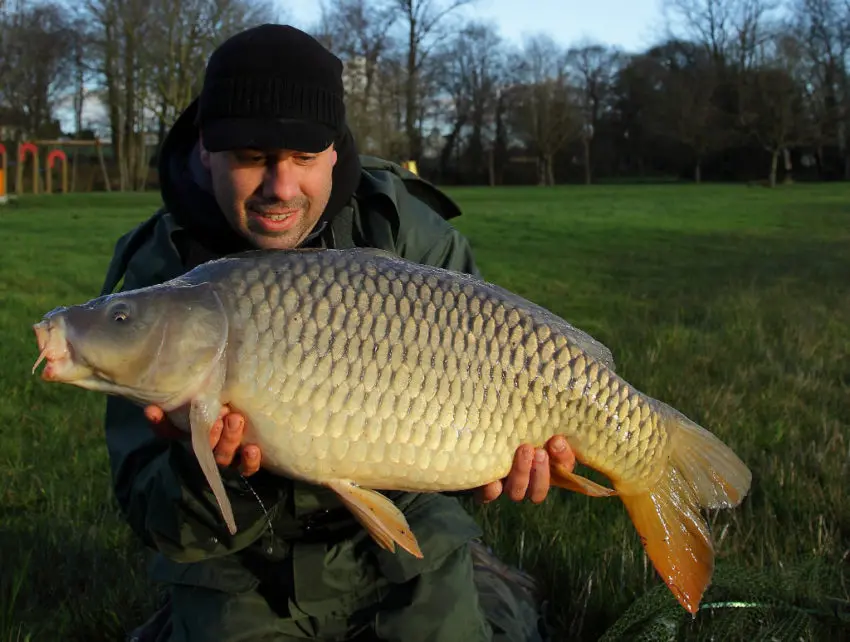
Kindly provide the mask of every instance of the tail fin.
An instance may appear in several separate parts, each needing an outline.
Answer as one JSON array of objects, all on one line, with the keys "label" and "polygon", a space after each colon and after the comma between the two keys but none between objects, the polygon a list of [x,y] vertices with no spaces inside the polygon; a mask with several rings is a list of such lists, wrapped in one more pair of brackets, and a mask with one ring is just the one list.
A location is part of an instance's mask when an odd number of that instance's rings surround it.
[{"label": "tail fin", "polygon": [[684,608],[695,615],[714,569],[714,552],[707,524],[700,511],[707,508],[725,508],[737,506],[748,492],[751,481],[751,473],[744,463],[718,438],[666,404],[660,404],[659,412],[669,432],[672,447],[665,471],[651,488],[642,491],[615,485],[641,539],[648,556],[659,574]]}]

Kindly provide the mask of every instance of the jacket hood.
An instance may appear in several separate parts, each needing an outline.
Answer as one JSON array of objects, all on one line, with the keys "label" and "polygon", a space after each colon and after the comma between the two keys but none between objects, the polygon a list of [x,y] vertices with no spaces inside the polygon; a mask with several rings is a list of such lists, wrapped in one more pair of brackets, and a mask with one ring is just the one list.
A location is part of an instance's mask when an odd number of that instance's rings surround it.
[{"label": "jacket hood", "polygon": [[[198,245],[192,253],[204,255],[209,258],[254,249],[250,243],[230,226],[214,198],[209,173],[201,164],[199,154],[199,130],[195,122],[197,98],[178,118],[164,140],[158,164],[160,187],[164,205],[179,226],[187,231],[189,245]],[[350,201],[360,181],[361,166],[356,144],[347,125],[335,142],[338,158],[333,170],[333,185],[328,204],[312,233],[304,242],[305,246],[315,244],[329,223]]]}]

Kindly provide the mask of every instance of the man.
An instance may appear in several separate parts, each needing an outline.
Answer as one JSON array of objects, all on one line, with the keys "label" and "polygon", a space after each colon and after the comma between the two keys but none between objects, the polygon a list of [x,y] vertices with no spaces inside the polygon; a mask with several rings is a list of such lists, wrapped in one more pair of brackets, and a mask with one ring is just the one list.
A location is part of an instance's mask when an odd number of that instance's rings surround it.
[{"label": "man", "polygon": [[[230,537],[191,452],[157,407],[139,409],[119,398],[107,401],[106,435],[117,499],[133,531],[155,552],[151,579],[169,585],[169,603],[132,639],[165,641],[292,640],[309,638],[331,640],[538,640],[536,616],[516,585],[502,581],[501,589],[481,580],[487,558],[481,556],[473,574],[472,546],[481,531],[451,494],[387,493],[405,514],[421,545],[425,559],[379,549],[330,491],[270,475],[261,468],[262,454],[256,445],[242,443],[243,417],[226,411],[210,436],[240,530]],[[159,168],[164,208],[119,241],[102,291],[140,287],[170,279],[205,261],[250,248],[374,246],[420,262],[478,274],[468,243],[445,219],[459,213],[446,195],[394,165],[359,156],[345,121],[340,61],[305,33],[286,26],[266,25],[235,35],[211,55],[200,96],[177,120],[163,145]],[[543,501],[548,489],[548,455],[572,467],[574,459],[562,438],[545,450],[521,447],[509,478],[474,491],[480,501],[491,501],[504,492],[515,500]],[[500,574],[498,563],[491,558],[488,568]]]}]

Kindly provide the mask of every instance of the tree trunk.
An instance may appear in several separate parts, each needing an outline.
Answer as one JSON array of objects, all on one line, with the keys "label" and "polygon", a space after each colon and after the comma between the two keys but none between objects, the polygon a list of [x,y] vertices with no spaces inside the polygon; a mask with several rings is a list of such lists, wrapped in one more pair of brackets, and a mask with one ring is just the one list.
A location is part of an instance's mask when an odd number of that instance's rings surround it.
[{"label": "tree trunk", "polygon": [[505,128],[504,115],[505,101],[503,93],[498,90],[497,97],[495,115],[495,133],[492,145],[491,161],[493,173],[493,185],[502,183],[504,165],[507,155],[507,146],[505,140]]},{"label": "tree trunk", "polygon": [[418,79],[417,66],[416,31],[416,21],[411,17],[410,21],[407,64],[405,125],[409,148],[408,152],[409,160],[419,162],[420,148],[416,124]]},{"label": "tree trunk", "polygon": [[488,155],[488,178],[490,187],[494,187],[496,183],[495,174],[495,143],[491,148]]},{"label": "tree trunk", "polygon": [[128,190],[134,191],[136,187],[137,171],[136,122],[136,73],[134,64],[136,59],[135,46],[135,38],[129,27],[125,22],[124,37],[124,129],[122,141],[122,153],[120,159]]},{"label": "tree trunk", "polygon": [[484,116],[480,108],[476,108],[473,113],[472,124],[472,130],[468,144],[469,155],[468,157],[471,168],[474,175],[474,183],[477,184],[482,178],[481,172],[484,162],[483,126]]},{"label": "tree trunk", "polygon": [[771,160],[769,176],[769,186],[772,188],[776,186],[778,163],[779,156],[780,150],[775,148],[771,153]]},{"label": "tree trunk", "polygon": [[591,140],[588,136],[583,137],[584,165],[585,185],[592,185],[591,154]]},{"label": "tree trunk", "polygon": [[120,159],[123,152],[122,136],[123,124],[120,101],[119,86],[117,43],[116,29],[114,23],[114,14],[110,11],[105,20],[104,27],[104,73],[107,90],[107,100],[111,133],[113,162],[119,170],[119,180],[118,191],[125,191],[125,178],[123,174]]},{"label": "tree trunk", "polygon": [[456,122],[452,130],[448,136],[440,154],[439,172],[440,180],[444,179],[451,159],[452,153],[455,149],[457,140],[464,125],[466,120],[465,116],[461,116]]},{"label": "tree trunk", "polygon": [[696,161],[694,169],[694,180],[696,184],[701,184],[701,160],[699,157]]},{"label": "tree trunk", "polygon": [[793,183],[793,176],[792,174],[793,168],[791,156],[789,149],[786,146],[783,150],[784,167],[784,171],[783,184],[789,184]]}]

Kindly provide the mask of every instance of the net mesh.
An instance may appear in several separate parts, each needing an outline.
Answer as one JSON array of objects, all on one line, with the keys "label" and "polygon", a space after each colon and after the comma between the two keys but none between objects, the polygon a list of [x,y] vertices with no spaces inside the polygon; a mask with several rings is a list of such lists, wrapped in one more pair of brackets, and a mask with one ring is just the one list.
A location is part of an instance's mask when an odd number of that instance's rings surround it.
[{"label": "net mesh", "polygon": [[601,638],[599,642],[647,642],[661,640],[721,642],[737,640],[781,642],[825,640],[835,641],[850,640],[850,580],[846,566],[830,566],[819,561],[771,572],[731,567],[718,567],[695,618],[687,613],[671,596],[666,586],[659,585],[635,602]]}]

